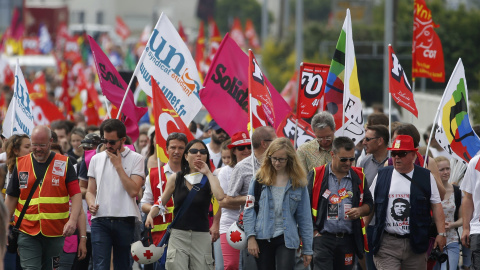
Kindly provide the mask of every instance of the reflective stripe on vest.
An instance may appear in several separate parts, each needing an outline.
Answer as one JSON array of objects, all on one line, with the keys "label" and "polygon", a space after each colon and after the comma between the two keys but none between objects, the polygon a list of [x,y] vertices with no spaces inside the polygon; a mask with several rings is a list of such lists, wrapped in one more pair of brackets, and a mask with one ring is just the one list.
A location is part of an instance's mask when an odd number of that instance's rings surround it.
[{"label": "reflective stripe on vest", "polygon": [[[158,216],[153,219],[154,223],[154,227],[151,232],[161,232],[166,230],[166,229],[173,219],[173,213],[174,207],[172,198],[167,203],[166,207],[169,213],[165,215],[165,223],[162,216]],[[150,183],[153,196],[155,203],[160,196],[160,190],[158,187],[160,183],[159,179],[158,168],[151,168],[149,173],[150,177]],[[163,181],[162,189],[165,190],[166,182],[167,184],[167,179],[162,166],[160,172],[162,183]]]},{"label": "reflective stripe on vest", "polygon": [[[21,224],[20,229],[23,232],[30,235],[36,235],[40,233],[46,236],[55,237],[63,235],[63,228],[68,220],[69,214],[69,196],[65,181],[66,179],[68,164],[68,157],[56,154],[47,168],[41,185],[39,185],[32,198]],[[21,185],[19,198],[15,211],[15,221],[16,223],[32,187],[37,178],[33,166],[32,154],[17,158],[17,169],[19,181]]]}]

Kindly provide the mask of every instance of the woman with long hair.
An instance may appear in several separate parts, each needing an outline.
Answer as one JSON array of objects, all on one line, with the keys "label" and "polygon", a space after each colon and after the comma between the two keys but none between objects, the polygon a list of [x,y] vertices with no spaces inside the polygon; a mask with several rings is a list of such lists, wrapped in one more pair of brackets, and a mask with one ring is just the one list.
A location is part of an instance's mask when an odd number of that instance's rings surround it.
[{"label": "woman with long hair", "polygon": [[147,227],[153,227],[153,218],[159,214],[160,210],[165,211],[165,206],[173,194],[174,206],[174,217],[178,212],[196,181],[195,173],[200,173],[200,178],[205,175],[208,180],[206,184],[198,190],[192,202],[181,217],[176,222],[172,227],[166,259],[166,268],[170,270],[181,269],[213,269],[213,263],[211,243],[211,238],[209,232],[209,225],[208,214],[212,193],[220,202],[224,197],[223,191],[220,185],[218,179],[211,171],[209,153],[205,144],[200,140],[196,139],[189,142],[186,146],[185,150],[181,163],[181,171],[172,175],[167,179],[167,183],[160,202],[150,209],[145,225]]},{"label": "woman with long hair", "polygon": [[[300,236],[303,244],[302,251],[305,268],[310,264],[312,257],[313,229],[311,211],[307,186],[306,174],[289,139],[285,138],[277,138],[270,145],[266,151],[262,165],[255,177],[250,183],[243,219],[245,231],[248,241],[248,252],[256,258],[258,269],[294,269],[295,263],[295,253],[300,245]],[[259,199],[255,198],[255,189],[256,185],[262,185]],[[258,200],[258,210],[255,209],[255,200]]]}]

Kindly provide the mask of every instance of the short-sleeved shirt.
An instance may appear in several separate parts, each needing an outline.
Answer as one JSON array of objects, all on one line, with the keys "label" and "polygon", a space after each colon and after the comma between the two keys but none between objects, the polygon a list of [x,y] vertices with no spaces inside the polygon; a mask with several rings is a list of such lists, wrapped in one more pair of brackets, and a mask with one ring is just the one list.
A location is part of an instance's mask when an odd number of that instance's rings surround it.
[{"label": "short-sleeved shirt", "polygon": [[[226,233],[229,228],[233,223],[237,221],[240,213],[240,209],[234,209],[222,208],[219,230],[220,234]],[[223,166],[219,173],[218,177],[220,184],[225,194],[228,190],[229,183],[232,179],[231,176],[234,168],[227,166]]]},{"label": "short-sleeved shirt", "polygon": [[[20,197],[20,186],[17,169],[17,165],[15,165],[7,188],[6,194],[13,197]],[[68,188],[68,183],[77,180],[77,177],[75,169],[72,163],[71,158],[68,159],[67,168],[65,182]],[[34,171],[36,176],[40,175],[44,176],[50,163],[41,163],[37,162],[35,158],[32,158]],[[52,159],[56,152],[51,152],[49,158]],[[39,184],[40,185],[42,184],[44,179],[42,179]]]},{"label": "short-sleeved shirt", "polygon": [[[140,213],[134,197],[133,199],[124,188],[117,171],[110,160],[106,152],[104,151],[93,156],[90,162],[88,170],[88,177],[92,177],[96,180],[97,190],[97,201],[99,208],[97,214],[91,218],[94,219],[100,217],[127,217],[136,216],[140,221]],[[122,165],[127,176],[137,175],[143,178],[145,177],[144,170],[144,157],[126,147],[124,151],[120,153],[122,157]]]},{"label": "short-sleeved shirt", "polygon": [[364,173],[368,184],[368,187],[370,187],[374,179],[377,174],[379,169],[383,168],[385,163],[388,159],[388,157],[381,161],[377,161],[373,156],[371,153],[363,158],[359,164],[359,167],[361,167],[364,169]]},{"label": "short-sleeved shirt", "polygon": [[301,145],[298,149],[297,153],[304,168],[308,172],[312,170],[316,167],[324,165],[331,162],[330,150],[321,148],[317,140],[314,139]]},{"label": "short-sleeved shirt", "polygon": [[[231,175],[227,193],[226,194],[231,197],[243,196],[247,195],[250,182],[254,176],[254,172],[256,173],[260,167],[260,163],[253,153],[251,156],[244,159],[238,163],[233,170]],[[252,167],[252,158],[254,164]]]},{"label": "short-sleeved shirt", "polygon": [[470,221],[470,234],[480,234],[480,181],[477,180],[480,179],[480,172],[476,168],[478,161],[479,163],[480,154],[471,159],[469,163],[462,182],[460,188],[463,191],[472,194],[472,197],[474,206],[472,218]]},{"label": "short-sleeved shirt", "polygon": [[[409,234],[410,232],[409,226],[410,210],[410,190],[411,182],[397,171],[394,169],[391,177],[392,177],[388,198],[389,197],[386,216],[386,224],[385,229],[387,232],[402,235]],[[441,204],[441,200],[436,182],[432,174],[430,172],[430,183],[431,189],[430,204]],[[373,198],[377,180],[376,176],[370,188]],[[405,175],[407,175],[412,178],[414,170],[413,170]]]}]

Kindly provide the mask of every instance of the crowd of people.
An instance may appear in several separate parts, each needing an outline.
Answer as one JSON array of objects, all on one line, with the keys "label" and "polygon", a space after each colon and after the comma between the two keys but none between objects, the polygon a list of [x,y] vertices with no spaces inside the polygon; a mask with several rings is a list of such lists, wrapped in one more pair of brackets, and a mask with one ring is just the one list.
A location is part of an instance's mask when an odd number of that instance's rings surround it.
[{"label": "crowd of people", "polygon": [[[3,188],[0,206],[0,254],[5,256],[0,263],[5,269],[132,269],[134,263],[143,269],[315,269],[480,269],[480,221],[479,155],[472,159],[465,172],[457,173],[453,180],[451,156],[432,139],[431,151],[426,153],[419,131],[411,124],[394,122],[390,136],[388,119],[384,113],[372,113],[367,119],[365,138],[357,144],[347,137],[335,137],[335,121],[329,112],[320,112],[310,120],[315,138],[296,149],[288,138],[277,138],[275,130],[269,126],[256,128],[251,135],[240,131],[230,136],[213,119],[203,128],[191,124],[195,139],[189,141],[184,133],[170,133],[166,139],[167,164],[158,162],[154,126],[141,125],[139,138],[133,142],[127,135],[125,125],[118,119],[107,119],[98,127],[62,120],[53,122],[50,126],[36,126],[30,135],[16,135],[2,139],[2,152],[0,156],[0,184]],[[165,254],[150,254],[151,250],[137,256],[131,244],[150,235],[155,246],[169,239]],[[163,258],[151,264],[137,264],[138,256]],[[18,235],[16,250],[7,241],[7,235]],[[427,145],[430,134],[423,137]]]}]

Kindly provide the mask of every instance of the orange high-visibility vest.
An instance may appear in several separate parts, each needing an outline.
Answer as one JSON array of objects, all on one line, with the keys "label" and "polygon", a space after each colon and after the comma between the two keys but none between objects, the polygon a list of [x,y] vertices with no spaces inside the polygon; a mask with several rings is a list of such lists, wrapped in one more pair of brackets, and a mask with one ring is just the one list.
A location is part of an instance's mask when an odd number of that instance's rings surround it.
[{"label": "orange high-visibility vest", "polygon": [[[59,154],[55,154],[47,169],[43,179],[43,183],[37,188],[30,202],[19,229],[25,233],[34,236],[41,233],[45,236],[52,237],[62,236],[64,226],[67,222],[69,217],[69,195],[65,181],[66,179],[68,164],[68,157]],[[30,192],[33,185],[37,178],[33,167],[32,154],[17,158],[16,164],[20,188],[20,194],[15,211],[14,221],[16,223]]]},{"label": "orange high-visibility vest", "polygon": [[[320,199],[321,195],[320,193],[323,180],[325,172],[325,169],[328,164],[322,166],[314,168],[314,181],[312,191],[312,213],[314,221],[315,222],[317,218],[318,207],[318,203]],[[365,176],[363,172],[363,168],[359,167],[351,167],[358,176],[361,182],[358,186],[359,187],[360,195],[359,208],[363,203]],[[367,253],[369,251],[365,225],[362,217],[360,217],[362,232],[364,240],[364,248]]]},{"label": "orange high-visibility vest", "polygon": [[[160,215],[153,219],[154,224],[154,228],[152,230],[152,237],[155,245],[158,245],[166,231],[167,228],[173,220],[173,216],[174,204],[172,199],[170,198],[166,205],[166,207],[169,213],[165,214],[165,222],[163,221],[163,217]],[[151,168],[149,173],[150,177],[150,183],[155,204],[157,204],[157,201],[160,197],[160,189],[158,188],[159,182],[159,177],[158,168]],[[160,173],[162,181],[162,189],[164,192],[167,181],[163,166],[161,169]]]}]

